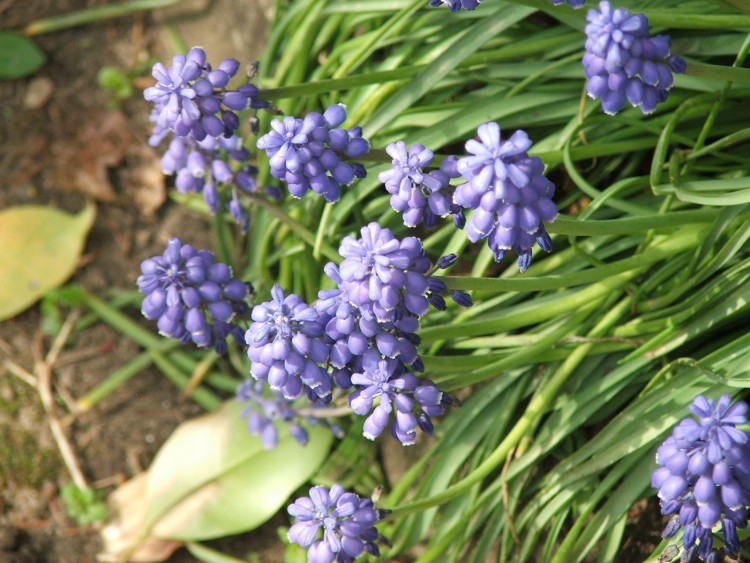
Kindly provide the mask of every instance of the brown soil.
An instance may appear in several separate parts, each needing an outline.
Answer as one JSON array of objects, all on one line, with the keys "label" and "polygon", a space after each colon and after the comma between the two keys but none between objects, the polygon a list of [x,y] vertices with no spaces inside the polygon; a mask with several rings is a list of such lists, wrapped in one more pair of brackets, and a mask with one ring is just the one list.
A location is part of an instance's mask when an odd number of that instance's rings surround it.
[{"label": "brown soil", "polygon": [[[45,66],[29,79],[0,82],[3,105],[0,127],[0,208],[33,203],[78,212],[89,197],[97,201],[97,216],[74,280],[91,292],[105,298],[112,289],[133,289],[142,259],[161,252],[168,237],[178,234],[198,246],[211,248],[204,217],[168,202],[156,151],[147,146],[149,109],[139,90],[149,83],[148,69],[136,82],[134,95],[115,107],[112,95],[98,86],[97,72],[108,65],[128,72],[152,58],[166,59],[171,55],[164,24],[176,24],[186,44],[204,44],[212,58],[232,56],[248,60],[259,55],[267,26],[265,3],[223,0],[214,2],[183,2],[178,10],[131,16],[38,36],[35,40],[48,57]],[[96,527],[78,527],[66,512],[58,494],[61,486],[72,481],[51,434],[45,412],[36,390],[17,376],[19,370],[34,373],[35,360],[48,349],[51,339],[42,332],[42,315],[38,305],[0,325],[0,562],[94,561],[102,546]],[[148,465],[161,444],[178,423],[201,412],[197,404],[179,399],[179,391],[155,369],[146,369],[88,413],[72,416],[66,406],[68,399],[77,399],[140,351],[137,345],[99,322],[75,333],[55,364],[53,376],[57,412],[87,481],[105,492]],[[20,29],[34,20],[113,2],[102,0],[0,0],[0,20],[3,29]],[[283,559],[274,527],[286,523],[283,518],[254,534],[213,543],[214,547],[244,558],[252,551],[264,562]],[[168,561],[194,561],[184,549]],[[129,311],[141,323],[137,311]]]}]

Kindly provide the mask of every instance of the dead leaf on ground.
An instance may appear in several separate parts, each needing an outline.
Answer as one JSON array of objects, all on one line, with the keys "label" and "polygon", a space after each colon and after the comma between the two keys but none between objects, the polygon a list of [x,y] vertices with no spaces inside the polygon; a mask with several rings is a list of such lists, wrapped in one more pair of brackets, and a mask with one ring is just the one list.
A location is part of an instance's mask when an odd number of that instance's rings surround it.
[{"label": "dead leaf on ground", "polygon": [[166,560],[175,551],[182,546],[183,542],[159,538],[150,536],[138,545],[138,541],[142,532],[147,506],[143,501],[145,495],[148,478],[148,474],[144,472],[137,475],[119,487],[108,498],[108,511],[112,518],[109,524],[102,529],[101,535],[104,545],[104,551],[98,554],[97,558],[104,562],[121,562],[126,555],[128,561],[134,563],[157,562]]},{"label": "dead leaf on ground", "polygon": [[91,116],[72,141],[57,140],[50,149],[54,158],[52,167],[48,174],[48,182],[55,187],[78,192],[101,201],[113,202],[118,199],[116,192],[109,179],[108,169],[122,164],[126,149],[134,142],[135,137],[129,128],[127,120],[121,112],[103,111]]},{"label": "dead leaf on ground", "polygon": [[49,144],[46,138],[40,135],[33,135],[29,136],[21,136],[18,144],[10,148],[8,152],[0,161],[0,169],[7,171],[4,180],[7,186],[30,184],[35,175],[45,169],[45,157],[49,149]]},{"label": "dead leaf on ground", "polygon": [[150,217],[162,206],[166,199],[165,178],[160,159],[154,149],[144,143],[132,143],[126,152],[126,158],[127,166],[121,169],[118,176],[124,191],[133,201],[142,215]]}]

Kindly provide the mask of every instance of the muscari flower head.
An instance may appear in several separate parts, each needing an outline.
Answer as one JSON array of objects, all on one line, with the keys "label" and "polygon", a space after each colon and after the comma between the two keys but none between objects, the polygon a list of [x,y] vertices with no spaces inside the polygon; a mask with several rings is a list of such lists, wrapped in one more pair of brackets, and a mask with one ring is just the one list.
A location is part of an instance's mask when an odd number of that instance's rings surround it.
[{"label": "muscari flower head", "polygon": [[552,4],[557,6],[566,3],[571,7],[575,9],[579,9],[585,5],[585,0],[551,0]]},{"label": "muscari flower head", "polygon": [[[247,403],[240,416],[247,419],[248,430],[261,438],[264,449],[270,450],[275,448],[279,441],[279,434],[278,423],[288,424],[292,436],[298,443],[304,446],[308,443],[309,435],[303,424],[311,425],[322,424],[327,427],[338,437],[343,437],[343,433],[339,427],[322,418],[307,414],[296,408],[293,402],[283,397],[280,392],[267,389],[264,381],[246,379],[236,390],[237,400]],[[312,393],[308,393],[307,397],[313,408],[320,407],[321,415],[325,413],[324,404]]]},{"label": "muscari flower head", "polygon": [[496,261],[500,261],[511,248],[517,253],[519,267],[523,272],[530,265],[534,241],[547,252],[551,251],[551,241],[542,221],[553,222],[559,214],[552,199],[555,187],[543,174],[545,166],[539,157],[529,157],[527,150],[532,145],[527,133],[519,130],[506,140],[501,139],[499,124],[487,123],[478,127],[479,140],[472,139],[466,142],[466,151],[472,155],[458,160],[458,170],[468,181],[456,188],[453,201],[464,208],[475,210],[466,225],[467,237],[473,242],[486,238]]},{"label": "muscari flower head", "polygon": [[404,315],[392,321],[379,321],[373,317],[363,317],[359,308],[350,302],[340,286],[342,280],[337,267],[332,263],[328,263],[325,268],[327,275],[338,284],[339,288],[319,291],[319,300],[314,305],[325,325],[325,333],[331,348],[329,360],[335,385],[343,390],[352,387],[351,374],[362,369],[362,357],[369,352],[374,352],[383,357],[397,359],[401,364],[410,366],[412,370],[421,371],[423,367],[416,348],[420,341],[416,333],[419,327],[419,317],[411,315]]},{"label": "muscari flower head", "polygon": [[416,237],[408,237],[398,240],[390,229],[382,228],[378,223],[372,222],[360,230],[361,239],[345,236],[338,251],[344,259],[339,266],[340,286],[349,302],[358,307],[363,317],[381,322],[394,321],[406,316],[422,317],[427,311],[429,303],[425,294],[428,289],[428,283],[425,275],[431,265],[422,247],[421,240]]},{"label": "muscari flower head", "polygon": [[[182,193],[201,193],[212,214],[218,212],[220,207],[219,191],[226,187],[231,194],[226,208],[245,233],[248,227],[248,217],[239,200],[238,192],[257,192],[256,177],[257,169],[249,164],[250,152],[242,145],[242,141],[236,134],[229,137],[207,137],[200,142],[191,137],[174,137],[161,160],[164,173],[170,175],[175,173],[175,187]],[[233,162],[238,164],[233,167],[229,164]]]},{"label": "muscari flower head", "polygon": [[386,151],[392,158],[392,168],[379,174],[379,179],[391,195],[390,203],[392,207],[403,215],[404,224],[412,228],[422,222],[429,228],[435,225],[437,217],[443,217],[451,213],[458,227],[463,227],[464,221],[463,210],[451,200],[453,190],[449,180],[460,176],[456,167],[456,158],[452,156],[447,157],[436,170],[427,171],[434,158],[434,152],[419,144],[412,145],[407,152],[406,144],[402,141],[387,145]]},{"label": "muscari flower head", "polygon": [[287,400],[297,398],[304,392],[311,392],[317,397],[325,401],[331,398],[332,384],[329,374],[320,365],[328,360],[329,346],[324,340],[324,327],[320,321],[318,312],[295,294],[286,295],[277,283],[271,290],[272,300],[255,306],[251,312],[253,323],[245,334],[245,340],[248,345],[248,356],[251,361],[251,373],[257,380],[267,380],[272,390],[279,390]]},{"label": "muscari flower head", "polygon": [[698,419],[685,418],[675,427],[671,436],[657,449],[656,460],[660,467],[652,474],[652,485],[657,488],[662,514],[674,515],[663,532],[663,537],[671,537],[684,527],[682,543],[686,553],[695,553],[705,561],[711,556],[713,544],[712,529],[720,522],[727,552],[736,557],[739,552],[737,529],[746,527],[748,519],[746,507],[750,502],[750,442],[746,433],[736,427],[747,422],[748,405],[741,401],[732,404],[730,396],[724,395],[716,402],[699,395],[695,399],[689,409]]},{"label": "muscari flower head", "polygon": [[277,392],[271,392],[272,396],[268,397],[263,394],[265,386],[263,381],[248,379],[237,388],[237,400],[248,403],[243,410],[241,416],[247,419],[247,427],[252,434],[260,436],[264,448],[268,450],[273,449],[277,446],[279,439],[278,429],[276,425],[279,421],[289,424],[291,434],[300,445],[306,445],[308,441],[308,433],[299,423],[297,414],[290,401]]},{"label": "muscari flower head", "polygon": [[369,151],[370,143],[362,137],[361,127],[343,129],[338,127],[346,120],[346,109],[341,103],[329,107],[323,114],[311,112],[302,119],[289,116],[271,122],[272,131],[261,137],[256,144],[258,148],[266,150],[270,160],[271,175],[286,182],[292,195],[297,198],[301,197],[310,189],[320,194],[329,202],[339,201],[341,185],[350,185],[355,179],[364,177],[366,173],[362,164],[348,162],[344,159],[360,157]]},{"label": "muscari flower head", "polygon": [[226,338],[230,333],[237,341],[242,341],[243,329],[234,322],[235,318],[245,315],[249,309],[244,300],[248,293],[248,286],[241,281],[233,278],[231,268],[225,264],[216,261],[213,253],[203,250],[198,250],[176,238],[171,238],[163,255],[147,259],[140,264],[142,273],[137,280],[138,289],[146,295],[142,303],[142,313],[150,320],[156,320],[160,334],[178,339],[184,344],[191,341],[199,347],[213,347],[221,354],[226,350]]},{"label": "muscari flower head", "polygon": [[384,358],[375,352],[368,352],[363,356],[361,372],[352,374],[351,381],[356,390],[349,397],[349,405],[355,413],[361,416],[368,416],[364,424],[363,435],[370,440],[377,438],[390,425],[391,435],[405,445],[413,445],[416,440],[416,432],[418,428],[430,435],[434,429],[430,417],[443,415],[446,406],[452,402],[452,398],[440,391],[431,381],[419,378],[415,375],[406,371],[401,363],[392,359]]},{"label": "muscari flower head", "polygon": [[450,12],[460,11],[461,9],[468,10],[474,10],[481,2],[481,0],[430,0],[430,6],[437,7],[444,3],[448,5]]},{"label": "muscari flower head", "polygon": [[375,526],[389,511],[376,509],[371,499],[362,499],[357,494],[345,491],[340,485],[335,484],[329,489],[320,485],[310,488],[310,496],[296,499],[294,503],[288,506],[288,513],[297,520],[289,529],[288,536],[290,541],[308,549],[308,563],[350,563],[366,553],[379,556],[379,550],[376,541],[386,541],[378,532]]},{"label": "muscari flower head", "polygon": [[151,73],[158,83],[144,91],[144,98],[155,103],[151,118],[156,127],[150,143],[157,145],[170,131],[179,136],[191,136],[200,141],[207,136],[231,136],[239,125],[239,118],[235,112],[252,107],[268,107],[268,103],[258,99],[258,89],[248,82],[235,89],[227,89],[228,83],[237,72],[240,65],[235,59],[225,59],[214,69],[207,63],[205,51],[200,47],[193,47],[186,56],[179,54],[174,56],[171,67],[166,67],[161,63],[155,63]]},{"label": "muscari flower head", "polygon": [[587,92],[593,99],[601,99],[603,109],[607,114],[614,115],[628,102],[640,108],[643,113],[648,114],[654,111],[658,103],[665,101],[673,84],[673,72],[680,73],[685,71],[685,62],[679,57],[670,55],[671,41],[668,35],[650,36],[648,20],[644,14],[632,14],[625,8],[613,9],[609,2],[603,1],[599,4],[600,10],[590,9],[587,15],[588,24],[585,29],[587,37],[583,62],[588,80]]}]

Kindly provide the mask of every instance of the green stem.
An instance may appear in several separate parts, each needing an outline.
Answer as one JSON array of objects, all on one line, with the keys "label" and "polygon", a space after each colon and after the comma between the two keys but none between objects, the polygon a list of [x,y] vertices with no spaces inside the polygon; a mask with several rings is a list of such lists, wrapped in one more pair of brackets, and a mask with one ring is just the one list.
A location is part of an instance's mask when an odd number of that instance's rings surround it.
[{"label": "green stem", "polygon": [[717,218],[718,212],[712,208],[703,210],[676,211],[665,214],[654,214],[608,220],[593,220],[579,221],[572,218],[561,216],[553,223],[546,225],[548,232],[552,234],[581,236],[612,235],[628,235],[653,229],[682,227],[689,224],[704,223],[711,223]]},{"label": "green stem", "polygon": [[750,84],[750,69],[745,68],[721,65],[715,65],[690,61],[687,65],[686,75],[716,80],[741,83]]},{"label": "green stem", "polygon": [[274,100],[299,97],[341,90],[346,90],[358,87],[405,79],[415,75],[427,65],[419,65],[399,68],[392,70],[379,71],[358,75],[347,76],[342,78],[323,79],[303,84],[297,84],[275,88],[262,89],[259,97],[266,100]]},{"label": "green stem", "polygon": [[[284,210],[270,202],[265,198],[256,194],[246,194],[251,201],[271,214],[298,236],[312,248],[316,248],[316,235],[304,226],[298,221],[289,216]],[[330,245],[322,241],[319,244],[320,251],[326,258],[338,262],[341,258],[337,251]]]},{"label": "green stem", "polygon": [[21,32],[28,37],[62,30],[77,26],[104,20],[126,16],[141,11],[163,8],[174,4],[180,0],[132,0],[123,3],[90,8],[54,17],[37,20],[26,26]]},{"label": "green stem", "polygon": [[[152,363],[152,359],[149,352],[143,352],[119,368],[114,371],[93,389],[76,402],[76,410],[79,412],[85,412],[89,411],[123,384],[142,371]],[[178,345],[179,341],[164,341],[165,346],[162,351],[166,351]]]},{"label": "green stem", "polygon": [[102,320],[133,341],[142,347],[151,350],[153,349],[160,350],[164,345],[165,340],[154,335],[144,329],[134,321],[122,313],[98,298],[87,292],[83,291],[81,296],[82,302]]},{"label": "green stem", "polygon": [[[153,362],[166,377],[181,389],[185,389],[191,378],[184,373],[171,362],[161,353],[155,350],[151,350],[150,355]],[[198,387],[192,392],[191,399],[207,410],[216,410],[222,403],[221,399],[213,393],[202,387]]]},{"label": "green stem", "polygon": [[[398,517],[417,512],[448,502],[482,481],[486,477],[500,467],[513,449],[526,434],[529,429],[533,428],[545,414],[549,405],[558,397],[558,392],[576,368],[586,357],[591,344],[583,344],[573,351],[548,381],[538,388],[537,394],[532,398],[524,413],[506,437],[482,464],[468,476],[435,495],[392,508],[392,517]],[[600,336],[622,313],[622,307],[616,307],[608,312],[591,332],[591,336]]]},{"label": "green stem", "polygon": [[313,258],[319,261],[321,257],[321,248],[325,235],[325,231],[329,221],[333,207],[333,204],[327,203],[324,208],[316,234],[313,249]]},{"label": "green stem", "polygon": [[586,284],[604,280],[613,275],[650,266],[660,261],[673,258],[677,252],[684,250],[686,242],[698,245],[703,232],[699,231],[684,233],[685,239],[674,237],[669,237],[645,251],[628,258],[611,263],[570,274],[548,275],[540,277],[516,278],[455,277],[451,276],[442,277],[449,289],[456,289],[480,291],[490,291],[497,293],[504,291],[540,291]]}]

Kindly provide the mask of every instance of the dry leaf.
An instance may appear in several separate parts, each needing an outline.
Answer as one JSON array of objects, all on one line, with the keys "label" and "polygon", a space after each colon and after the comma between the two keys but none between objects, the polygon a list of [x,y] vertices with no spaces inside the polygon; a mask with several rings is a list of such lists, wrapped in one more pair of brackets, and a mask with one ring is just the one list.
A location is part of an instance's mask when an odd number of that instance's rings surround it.
[{"label": "dry leaf", "polygon": [[56,187],[78,192],[102,201],[112,202],[117,199],[116,191],[109,180],[108,169],[117,166],[123,161],[125,150],[136,139],[128,127],[127,121],[122,113],[109,111],[93,115],[80,130],[74,140],[58,141],[50,148],[54,156],[53,166],[48,175],[49,182]]},{"label": "dry leaf", "polygon": [[101,561],[119,563],[127,553],[127,561],[135,563],[147,563],[164,561],[176,550],[183,545],[183,542],[158,538],[151,536],[128,552],[136,544],[142,531],[146,512],[146,506],[144,498],[148,477],[147,472],[142,472],[116,489],[108,498],[108,507],[111,518],[108,524],[102,529],[101,534],[104,545],[104,551],[98,554],[97,558]]},{"label": "dry leaf", "polygon": [[151,216],[162,206],[166,199],[165,178],[160,159],[153,148],[144,143],[134,143],[127,149],[126,160],[128,165],[121,170],[118,177],[124,191],[135,204],[141,214],[147,217]]}]

